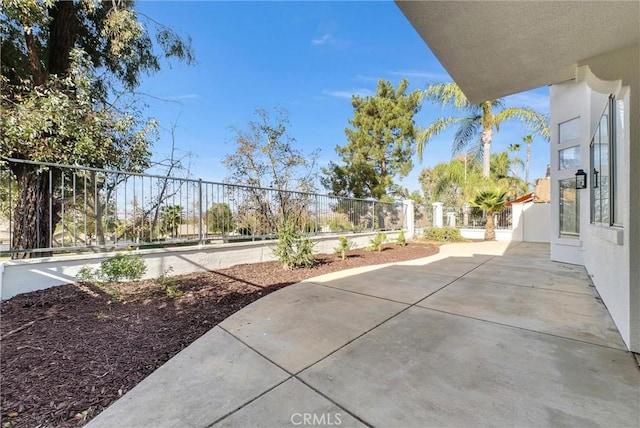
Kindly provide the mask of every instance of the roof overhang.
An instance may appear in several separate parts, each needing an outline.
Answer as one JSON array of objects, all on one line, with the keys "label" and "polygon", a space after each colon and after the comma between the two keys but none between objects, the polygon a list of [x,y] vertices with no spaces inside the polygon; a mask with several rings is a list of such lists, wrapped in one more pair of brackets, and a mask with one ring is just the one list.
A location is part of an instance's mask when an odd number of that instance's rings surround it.
[{"label": "roof overhang", "polygon": [[396,0],[397,5],[471,102],[476,103],[575,78],[578,63],[605,53],[638,44],[640,40],[640,1],[414,1]]}]

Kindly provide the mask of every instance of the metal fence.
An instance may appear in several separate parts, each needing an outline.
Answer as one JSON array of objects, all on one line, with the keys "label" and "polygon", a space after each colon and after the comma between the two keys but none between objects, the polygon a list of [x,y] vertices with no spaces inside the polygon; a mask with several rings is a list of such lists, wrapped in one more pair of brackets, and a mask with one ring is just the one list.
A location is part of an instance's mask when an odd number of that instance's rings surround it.
[{"label": "metal fence", "polygon": [[0,251],[13,253],[77,251],[132,246],[145,247],[261,240],[274,238],[281,223],[292,222],[309,235],[399,229],[403,227],[404,215],[402,202],[386,203],[380,201],[335,197],[326,195],[255,187],[184,178],[10,159],[0,160],[0,246]]},{"label": "metal fence", "polygon": [[[443,208],[443,225],[453,227],[469,229],[484,229],[486,222],[486,213],[480,209],[469,206],[463,207],[455,207]],[[415,206],[415,227],[417,231],[433,225],[433,209],[432,205],[420,204]],[[496,229],[512,229],[512,206],[507,206],[499,213],[494,214],[494,223]]]},{"label": "metal fence", "polygon": [[[472,207],[453,207],[443,209],[443,224],[446,226],[452,226],[460,228],[473,229],[484,229],[485,227],[487,214],[480,209]],[[512,213],[511,206],[507,206],[500,213],[494,213],[494,221],[495,229],[512,229]]]}]

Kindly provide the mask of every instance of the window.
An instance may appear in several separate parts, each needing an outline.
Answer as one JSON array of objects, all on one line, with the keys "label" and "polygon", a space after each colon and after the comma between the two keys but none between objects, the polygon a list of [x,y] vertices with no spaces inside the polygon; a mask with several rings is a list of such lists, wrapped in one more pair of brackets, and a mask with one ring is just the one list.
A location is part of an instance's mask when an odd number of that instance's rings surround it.
[{"label": "window", "polygon": [[609,225],[622,225],[616,199],[617,195],[616,164],[616,142],[622,137],[615,134],[623,132],[622,119],[624,112],[624,106],[622,102],[618,102],[612,94],[596,128],[590,143],[591,165],[591,222]]},{"label": "window", "polygon": [[565,149],[559,151],[559,170],[570,169],[576,169],[580,168],[580,146],[576,146]]},{"label": "window", "polygon": [[565,143],[569,141],[578,140],[581,135],[580,125],[581,126],[580,118],[578,117],[565,122],[559,124],[559,144]]},{"label": "window", "polygon": [[580,232],[579,217],[579,192],[575,188],[575,177],[564,179],[559,181],[560,189],[559,195],[560,213],[560,237],[578,238]]}]

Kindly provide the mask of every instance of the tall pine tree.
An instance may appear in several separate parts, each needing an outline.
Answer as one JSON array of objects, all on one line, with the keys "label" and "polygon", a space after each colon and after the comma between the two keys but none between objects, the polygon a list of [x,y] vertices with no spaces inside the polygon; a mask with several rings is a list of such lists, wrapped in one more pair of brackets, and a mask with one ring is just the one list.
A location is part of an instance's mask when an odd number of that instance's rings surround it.
[{"label": "tall pine tree", "polygon": [[323,185],[335,195],[362,198],[390,199],[400,194],[402,189],[394,183],[395,178],[404,178],[413,168],[412,155],[417,136],[422,132],[415,124],[414,116],[419,111],[422,97],[421,90],[416,90],[407,94],[408,81],[404,78],[395,89],[390,81],[380,79],[374,96],[361,97],[356,95],[352,96],[352,105],[354,109],[354,117],[348,121],[352,128],[344,129],[348,143],[344,146],[337,146],[336,150],[343,161],[339,164],[332,162],[323,170],[324,176],[322,180]]}]

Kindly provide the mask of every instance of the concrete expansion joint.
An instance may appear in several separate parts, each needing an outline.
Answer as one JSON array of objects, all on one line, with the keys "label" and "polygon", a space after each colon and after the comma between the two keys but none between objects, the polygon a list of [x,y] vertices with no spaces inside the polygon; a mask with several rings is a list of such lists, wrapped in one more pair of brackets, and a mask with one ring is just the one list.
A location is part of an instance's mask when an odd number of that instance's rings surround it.
[{"label": "concrete expansion joint", "polygon": [[563,336],[551,333],[526,328],[498,322],[456,313],[446,311],[434,308],[420,307],[422,309],[430,310],[441,313],[464,318],[473,320],[517,330],[529,332],[575,342],[607,349],[628,353],[628,350],[591,342]]},{"label": "concrete expansion joint", "polygon": [[[373,426],[351,411],[348,410],[345,406],[338,403],[330,397],[324,394],[303,380],[298,375],[359,338],[363,336],[388,320],[386,320],[381,323],[351,340],[345,344],[321,359],[300,370],[295,373],[291,372],[274,361],[223,327],[219,326],[222,330],[228,334],[246,347],[288,374],[289,376],[283,380],[277,383],[252,399],[246,402],[209,424],[204,428],[211,428],[225,419],[264,396],[293,378],[297,380],[357,420],[368,427],[373,428]],[[390,318],[394,318],[397,314]]]}]

